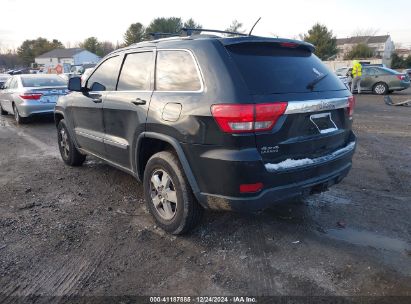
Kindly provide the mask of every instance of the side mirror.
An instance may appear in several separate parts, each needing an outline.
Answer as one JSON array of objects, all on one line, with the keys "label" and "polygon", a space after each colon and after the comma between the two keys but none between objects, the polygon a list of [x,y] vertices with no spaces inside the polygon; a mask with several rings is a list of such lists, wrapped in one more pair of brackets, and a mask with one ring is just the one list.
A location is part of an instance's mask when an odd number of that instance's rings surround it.
[{"label": "side mirror", "polygon": [[68,90],[73,91],[81,92],[82,90],[81,82],[81,78],[79,77],[73,77],[69,79],[68,84]]}]

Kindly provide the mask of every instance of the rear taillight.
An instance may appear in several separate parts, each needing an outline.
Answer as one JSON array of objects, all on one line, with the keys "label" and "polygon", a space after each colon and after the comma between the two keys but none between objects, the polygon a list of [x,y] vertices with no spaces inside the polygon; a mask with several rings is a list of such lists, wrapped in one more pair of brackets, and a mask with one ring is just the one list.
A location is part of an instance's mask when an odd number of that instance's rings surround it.
[{"label": "rear taillight", "polygon": [[287,102],[278,102],[274,103],[252,104],[226,104],[212,105],[211,110],[212,114],[222,131],[229,133],[238,133],[257,132],[270,130],[275,124],[281,115],[283,115],[287,107]]},{"label": "rear taillight", "polygon": [[355,98],[354,96],[350,96],[348,99],[348,113],[351,118],[354,112],[355,102]]},{"label": "rear taillight", "polygon": [[241,184],[240,187],[240,193],[255,193],[261,191],[263,188],[263,183],[259,182],[260,183],[250,184]]},{"label": "rear taillight", "polygon": [[41,98],[42,94],[40,93],[25,93],[19,96],[22,97],[20,98],[27,100],[39,100]]},{"label": "rear taillight", "polygon": [[405,78],[405,75],[396,75],[396,77],[400,80],[405,80],[406,76]]},{"label": "rear taillight", "polygon": [[279,44],[281,45],[279,46],[290,48],[295,48],[299,46],[297,43],[289,42],[284,42]]}]

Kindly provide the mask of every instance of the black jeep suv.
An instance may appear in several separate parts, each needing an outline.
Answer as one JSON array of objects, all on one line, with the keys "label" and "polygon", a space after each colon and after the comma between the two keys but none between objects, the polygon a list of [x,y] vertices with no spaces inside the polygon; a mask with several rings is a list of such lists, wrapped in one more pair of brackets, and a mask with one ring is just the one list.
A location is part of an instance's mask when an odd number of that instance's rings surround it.
[{"label": "black jeep suv", "polygon": [[279,201],[324,190],[342,180],[349,172],[355,147],[355,136],[351,130],[354,99],[342,82],[313,54],[314,48],[311,44],[299,41],[251,36],[222,37],[202,34],[162,39],[139,43],[113,52],[104,58],[82,85],[80,78],[71,78],[69,84],[70,94],[60,98],[55,108],[55,114],[60,152],[65,163],[72,166],[82,165],[87,155],[93,155],[134,176],[143,183],[147,207],[160,227],[171,233],[178,234],[186,232],[199,222],[203,209],[244,210],[256,210],[263,209]]}]

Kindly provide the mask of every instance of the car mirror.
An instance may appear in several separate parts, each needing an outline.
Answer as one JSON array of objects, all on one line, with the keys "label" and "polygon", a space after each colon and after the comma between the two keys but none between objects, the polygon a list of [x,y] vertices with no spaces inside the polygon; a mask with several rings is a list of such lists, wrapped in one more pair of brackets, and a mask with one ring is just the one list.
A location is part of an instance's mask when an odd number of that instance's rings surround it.
[{"label": "car mirror", "polygon": [[91,87],[91,91],[105,91],[106,89],[106,87],[98,82],[94,82]]},{"label": "car mirror", "polygon": [[73,77],[69,79],[68,84],[68,90],[73,91],[81,92],[82,90],[81,82],[81,78],[79,77]]}]

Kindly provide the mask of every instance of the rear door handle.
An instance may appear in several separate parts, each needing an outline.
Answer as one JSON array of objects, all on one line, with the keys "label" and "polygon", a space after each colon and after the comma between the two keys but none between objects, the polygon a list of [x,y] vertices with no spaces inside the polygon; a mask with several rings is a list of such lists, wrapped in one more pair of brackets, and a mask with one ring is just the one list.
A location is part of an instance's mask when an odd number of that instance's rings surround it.
[{"label": "rear door handle", "polygon": [[139,98],[137,98],[131,102],[135,105],[144,105],[146,104],[146,100]]}]

